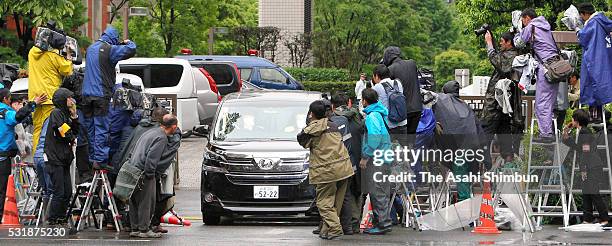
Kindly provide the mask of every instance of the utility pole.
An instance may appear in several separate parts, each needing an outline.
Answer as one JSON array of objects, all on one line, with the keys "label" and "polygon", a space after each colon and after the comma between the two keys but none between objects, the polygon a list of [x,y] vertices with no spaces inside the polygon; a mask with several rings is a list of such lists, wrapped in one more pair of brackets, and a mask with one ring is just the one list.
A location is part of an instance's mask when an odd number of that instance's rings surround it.
[{"label": "utility pole", "polygon": [[208,53],[209,55],[213,55],[214,37],[214,27],[210,27],[209,29],[208,38]]},{"label": "utility pole", "polygon": [[128,1],[124,4],[123,11],[123,40],[129,39],[128,38],[129,34],[128,30],[129,16],[129,1]]}]

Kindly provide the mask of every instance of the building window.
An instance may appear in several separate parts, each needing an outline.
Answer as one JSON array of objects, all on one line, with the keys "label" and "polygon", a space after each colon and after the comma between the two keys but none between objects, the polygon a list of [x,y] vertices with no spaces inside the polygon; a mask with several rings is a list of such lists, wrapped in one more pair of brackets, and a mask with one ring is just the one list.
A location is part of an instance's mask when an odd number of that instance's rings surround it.
[{"label": "building window", "polygon": [[312,0],[304,0],[304,33],[309,34],[311,33],[312,29]]}]

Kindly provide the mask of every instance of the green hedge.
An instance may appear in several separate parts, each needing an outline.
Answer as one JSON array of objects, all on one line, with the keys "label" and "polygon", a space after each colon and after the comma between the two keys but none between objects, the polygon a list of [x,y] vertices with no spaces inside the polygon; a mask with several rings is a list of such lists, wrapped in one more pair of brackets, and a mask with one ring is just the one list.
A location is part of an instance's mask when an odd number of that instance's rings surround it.
[{"label": "green hedge", "polygon": [[354,90],[356,82],[348,81],[343,81],[339,82],[335,81],[305,81],[301,82],[304,84],[306,90],[311,91],[316,91],[328,93],[332,94],[338,91],[342,91],[347,93],[351,97],[355,96]]},{"label": "green hedge", "polygon": [[316,81],[320,82],[325,81],[348,81],[352,80],[350,77],[348,70],[343,69],[327,68],[286,68],[284,69],[296,79],[300,81]]}]

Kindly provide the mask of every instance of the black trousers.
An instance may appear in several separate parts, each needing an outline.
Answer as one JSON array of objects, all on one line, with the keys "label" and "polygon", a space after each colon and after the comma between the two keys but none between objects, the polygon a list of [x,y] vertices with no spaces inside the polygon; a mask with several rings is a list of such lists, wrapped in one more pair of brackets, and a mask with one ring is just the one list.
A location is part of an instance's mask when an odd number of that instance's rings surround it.
[{"label": "black trousers", "polygon": [[153,215],[151,222],[151,227],[159,226],[161,222],[161,218],[172,208],[171,204],[169,204],[172,197],[168,196],[162,197],[161,192],[161,188],[160,179],[156,179],[156,198],[155,207]]},{"label": "black trousers", "polygon": [[89,162],[89,149],[88,145],[84,145],[80,146],[77,146],[76,151],[76,166],[78,174],[78,180],[77,184],[79,184],[87,182],[91,182],[93,177],[93,171],[92,167]]},{"label": "black trousers", "polygon": [[558,110],[556,109],[552,111],[556,117],[557,125],[557,129],[560,131],[562,131],[564,126],[565,119],[567,112],[567,110]]},{"label": "black trousers", "polygon": [[353,212],[352,203],[353,199],[352,196],[354,196],[351,190],[351,187],[353,183],[354,176],[348,178],[348,182],[347,187],[343,201],[342,210],[341,208],[340,217],[340,221],[342,228],[344,232],[351,231],[353,223],[352,222]]},{"label": "black trousers", "polygon": [[2,219],[4,209],[4,205],[6,196],[6,192],[8,183],[8,177],[10,176],[11,172],[11,160],[12,159],[8,158],[6,160],[0,161],[0,224]]},{"label": "black trousers", "polygon": [[150,225],[153,214],[155,209],[156,195],[156,178],[146,178],[146,177],[139,181],[129,201],[129,211],[130,223],[132,231],[146,232],[150,229]]},{"label": "black trousers", "polygon": [[422,111],[417,111],[419,112],[412,112],[407,114],[407,133],[411,135],[415,135],[421,116]]},{"label": "black trousers", "polygon": [[410,140],[409,136],[410,136],[407,131],[407,126],[400,126],[393,128],[388,130],[388,131],[391,136],[392,141],[396,141],[398,142],[403,146],[409,146],[410,142]]},{"label": "black trousers", "polygon": [[600,194],[582,194],[583,204],[583,217],[584,221],[589,222],[594,222],[593,207],[598,211],[600,221],[609,221],[608,208],[606,203],[603,198]]},{"label": "black trousers", "polygon": [[66,219],[66,214],[72,194],[72,188],[70,172],[70,165],[65,165],[51,162],[47,162],[45,168],[45,169],[50,175],[52,187],[53,187],[48,220],[49,224],[64,223]]}]

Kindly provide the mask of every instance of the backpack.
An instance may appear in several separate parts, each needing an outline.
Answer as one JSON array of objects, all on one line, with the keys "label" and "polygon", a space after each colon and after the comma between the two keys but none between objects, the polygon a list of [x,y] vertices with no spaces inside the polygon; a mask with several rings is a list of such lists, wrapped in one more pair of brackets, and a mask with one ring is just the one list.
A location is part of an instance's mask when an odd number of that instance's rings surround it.
[{"label": "backpack", "polygon": [[389,121],[396,124],[401,122],[407,119],[407,115],[406,98],[401,90],[399,90],[398,81],[394,79],[394,85],[392,86],[387,83],[382,83],[382,87],[383,86],[388,97],[389,113],[388,117]]}]

